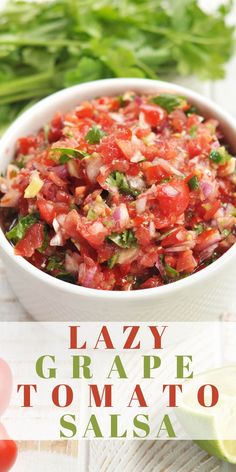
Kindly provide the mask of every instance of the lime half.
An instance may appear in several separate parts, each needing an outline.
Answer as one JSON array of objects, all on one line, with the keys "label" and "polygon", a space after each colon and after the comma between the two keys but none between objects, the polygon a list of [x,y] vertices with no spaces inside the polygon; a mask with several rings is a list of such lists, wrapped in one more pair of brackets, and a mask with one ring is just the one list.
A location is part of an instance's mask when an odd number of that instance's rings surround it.
[{"label": "lime half", "polygon": [[[232,464],[236,464],[236,365],[234,366],[228,366],[205,372],[197,376],[192,380],[184,384],[185,388],[180,406],[176,411],[177,416],[182,426],[187,433],[199,446],[210,454],[215,456]],[[216,386],[219,392],[219,400],[216,406],[210,408],[206,408],[199,405],[197,398],[197,391],[203,385],[208,385],[210,384]],[[209,406],[211,403],[211,392],[206,389],[205,401]]]}]

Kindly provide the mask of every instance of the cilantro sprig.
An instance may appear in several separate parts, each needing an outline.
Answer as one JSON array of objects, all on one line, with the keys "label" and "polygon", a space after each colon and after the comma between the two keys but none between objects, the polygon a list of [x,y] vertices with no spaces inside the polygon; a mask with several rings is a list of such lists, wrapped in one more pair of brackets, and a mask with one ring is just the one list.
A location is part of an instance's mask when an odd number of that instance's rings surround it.
[{"label": "cilantro sprig", "polygon": [[121,233],[115,233],[115,232],[111,234],[107,237],[108,240],[113,242],[114,243],[118,246],[122,248],[126,248],[126,249],[137,246],[137,240],[132,230],[128,230],[128,229]]},{"label": "cilantro sprig", "polygon": [[89,154],[85,151],[74,148],[58,147],[53,147],[55,148],[51,148],[50,152],[54,155],[59,155],[58,161],[60,164],[64,164],[70,160],[71,159],[83,159],[89,156]]},{"label": "cilantro sprig", "polygon": [[224,146],[219,147],[219,148],[212,150],[209,156],[209,158],[213,163],[221,166],[226,164],[226,163],[232,159],[232,157],[228,152]]},{"label": "cilantro sprig", "polygon": [[178,96],[173,94],[165,93],[161,93],[161,94],[157,96],[152,98],[152,102],[153,102],[163,108],[169,113],[170,113],[177,108],[181,108],[186,101],[184,97]]},{"label": "cilantro sprig", "polygon": [[39,215],[38,213],[34,213],[28,215],[24,217],[19,217],[18,221],[13,227],[13,228],[6,233],[6,236],[8,240],[13,242],[13,244],[15,244],[21,240],[22,239],[23,239],[28,229],[39,220]]},{"label": "cilantro sprig", "polygon": [[120,192],[121,193],[125,195],[130,195],[134,197],[138,196],[140,192],[136,189],[132,188],[129,184],[125,175],[125,174],[118,171],[113,171],[106,180],[106,183],[109,187],[113,188],[117,188]]},{"label": "cilantro sprig", "polygon": [[96,144],[100,143],[100,141],[106,134],[102,129],[95,125],[93,125],[91,129],[88,132],[85,137],[85,140],[90,144]]}]

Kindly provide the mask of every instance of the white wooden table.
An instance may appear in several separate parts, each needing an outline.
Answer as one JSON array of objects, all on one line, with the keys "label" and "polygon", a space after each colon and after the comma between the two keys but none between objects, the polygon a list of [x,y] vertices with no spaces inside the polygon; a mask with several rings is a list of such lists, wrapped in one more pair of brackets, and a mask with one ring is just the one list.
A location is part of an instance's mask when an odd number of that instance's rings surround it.
[{"label": "white wooden table", "polygon": [[[181,472],[214,472],[236,470],[236,466],[232,467],[221,463],[216,459],[208,456],[190,442],[170,442],[160,443],[148,442],[136,443],[108,441],[98,448],[94,442],[90,446],[86,465],[79,467],[70,466],[68,457],[68,472],[79,470],[83,472],[118,472],[122,470],[129,472]],[[178,82],[202,93],[211,98],[230,112],[236,117],[236,55],[227,68],[227,79],[215,83],[207,83],[203,84],[191,79],[178,80]],[[30,314],[26,313],[15,297],[7,282],[3,265],[0,259],[0,321],[32,321]],[[47,445],[39,443],[24,444],[20,445],[22,450],[32,450],[32,454],[27,456],[23,452],[18,464],[14,469],[15,472],[29,470],[29,456],[32,460],[33,449],[47,449],[69,455],[74,455],[74,449],[70,447],[65,448],[65,444],[51,443]],[[43,470],[44,465],[38,466],[38,457],[35,456],[34,472]],[[62,470],[59,465],[52,465],[51,472]],[[117,453],[120,459],[117,463]],[[48,466],[51,461],[48,457]],[[127,468],[128,461],[130,465]]]}]

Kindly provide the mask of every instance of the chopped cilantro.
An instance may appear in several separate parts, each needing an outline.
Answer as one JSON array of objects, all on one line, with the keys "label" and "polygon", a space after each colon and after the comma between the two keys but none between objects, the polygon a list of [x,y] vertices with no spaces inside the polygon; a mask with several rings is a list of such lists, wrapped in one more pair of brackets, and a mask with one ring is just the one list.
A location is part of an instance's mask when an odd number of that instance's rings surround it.
[{"label": "chopped cilantro", "polygon": [[85,137],[85,140],[90,144],[96,144],[100,143],[100,141],[106,134],[102,129],[94,125],[93,125],[91,129],[88,132]]},{"label": "chopped cilantro", "polygon": [[55,147],[53,148],[51,148],[50,152],[56,152],[61,153],[61,155],[59,159],[61,158],[64,159],[67,157],[68,157],[67,161],[69,158],[82,159],[89,156],[89,154],[85,151],[74,148]]},{"label": "chopped cilantro", "polygon": [[192,105],[189,109],[185,111],[185,113],[187,116],[193,114],[197,114],[198,112],[197,108],[196,107]]},{"label": "chopped cilantro", "polygon": [[114,187],[118,189],[121,193],[126,195],[130,195],[134,197],[138,196],[140,192],[137,190],[132,188],[129,184],[126,178],[125,174],[122,173],[118,171],[113,171],[106,180],[106,184],[114,188]]},{"label": "chopped cilantro", "polygon": [[164,265],[166,273],[168,277],[173,278],[179,277],[179,272],[177,271],[169,265],[167,264]]},{"label": "chopped cilantro", "polygon": [[64,154],[62,154],[59,158],[59,164],[63,164],[62,165],[69,161],[71,159],[68,155]]},{"label": "chopped cilantro", "polygon": [[126,230],[122,233],[112,233],[112,234],[108,236],[108,240],[112,241],[114,243],[118,246],[122,248],[127,248],[136,247],[137,245],[137,241],[135,236],[132,230]]},{"label": "chopped cilantro", "polygon": [[63,268],[63,261],[61,257],[57,256],[50,256],[48,259],[48,263],[46,269],[51,272],[51,271],[58,270],[62,270]]},{"label": "chopped cilantro", "polygon": [[194,228],[193,228],[197,235],[201,234],[205,229],[205,226],[202,224],[198,224],[194,225]]},{"label": "chopped cilantro", "polygon": [[68,272],[62,272],[58,274],[57,273],[56,278],[61,280],[72,284],[76,284],[76,279],[74,275]]},{"label": "chopped cilantro", "polygon": [[169,113],[176,109],[177,108],[181,107],[185,101],[183,97],[172,94],[170,94],[164,93],[152,98],[152,102],[160,106],[166,110]]},{"label": "chopped cilantro", "polygon": [[224,146],[222,146],[217,149],[213,150],[212,150],[209,156],[209,159],[216,164],[223,165],[225,165],[232,157],[228,152]]},{"label": "chopped cilantro", "polygon": [[47,248],[49,244],[49,235],[48,226],[46,225],[44,225],[44,240],[41,247],[37,249],[40,253],[44,253]]},{"label": "chopped cilantro", "polygon": [[111,269],[115,266],[118,260],[119,255],[117,254],[119,253],[115,254],[107,261],[107,262],[108,267]]},{"label": "chopped cilantro", "polygon": [[92,209],[94,208],[90,208],[87,214],[87,218],[90,220],[96,220],[98,216],[97,213]]},{"label": "chopped cilantro", "polygon": [[195,175],[188,181],[188,185],[190,189],[191,190],[193,190],[191,191],[198,189],[199,187],[199,181],[197,176]]},{"label": "chopped cilantro", "polygon": [[189,134],[192,138],[196,137],[198,127],[196,125],[192,126],[189,130]]},{"label": "chopped cilantro", "polygon": [[25,235],[28,229],[39,220],[39,216],[38,213],[34,213],[24,217],[20,217],[18,220],[17,224],[9,231],[6,234],[7,239],[11,241],[15,244],[22,239]]},{"label": "chopped cilantro", "polygon": [[221,235],[225,238],[226,238],[230,235],[231,231],[227,229],[224,229],[221,233]]}]

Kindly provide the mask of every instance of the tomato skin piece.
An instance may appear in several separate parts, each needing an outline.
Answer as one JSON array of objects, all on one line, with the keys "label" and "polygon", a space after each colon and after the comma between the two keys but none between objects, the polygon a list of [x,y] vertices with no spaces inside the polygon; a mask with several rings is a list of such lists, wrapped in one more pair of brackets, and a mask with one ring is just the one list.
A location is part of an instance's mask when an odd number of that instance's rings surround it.
[{"label": "tomato skin piece", "polygon": [[140,285],[140,289],[145,289],[158,287],[163,285],[163,283],[161,277],[158,275],[151,277],[144,282]]},{"label": "tomato skin piece", "polygon": [[176,181],[165,183],[158,187],[158,195],[157,195],[159,206],[161,211],[164,216],[169,216],[174,215],[178,216],[182,214],[188,208],[190,198],[189,194],[190,194],[188,186],[184,181]]},{"label": "tomato skin piece", "polygon": [[144,113],[145,119],[150,126],[155,128],[165,123],[167,119],[167,113],[164,109],[157,105],[144,104],[140,106],[140,111]]},{"label": "tomato skin piece", "polygon": [[3,439],[5,440],[0,440],[0,471],[2,472],[6,472],[10,471],[16,461],[18,453],[17,445],[16,445],[15,441],[14,441],[10,439]]},{"label": "tomato skin piece", "polygon": [[193,255],[192,250],[188,249],[187,250],[180,253],[177,260],[176,266],[176,270],[179,272],[183,272],[192,273],[197,266],[197,262]]},{"label": "tomato skin piece", "polygon": [[40,248],[42,246],[44,239],[44,232],[43,225],[40,223],[36,223],[30,227],[27,231],[23,239],[18,242],[15,247],[15,254],[28,258],[32,257],[36,249]]}]

